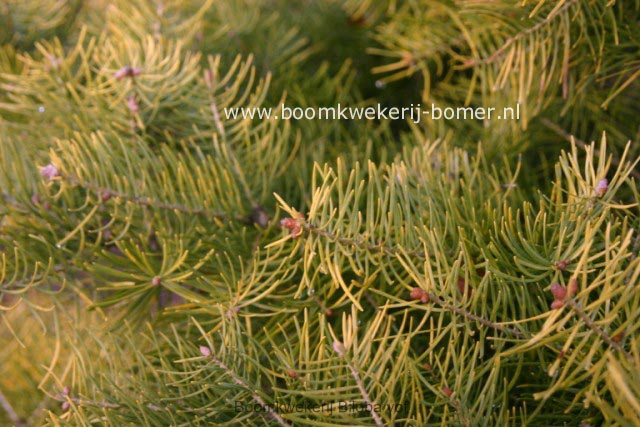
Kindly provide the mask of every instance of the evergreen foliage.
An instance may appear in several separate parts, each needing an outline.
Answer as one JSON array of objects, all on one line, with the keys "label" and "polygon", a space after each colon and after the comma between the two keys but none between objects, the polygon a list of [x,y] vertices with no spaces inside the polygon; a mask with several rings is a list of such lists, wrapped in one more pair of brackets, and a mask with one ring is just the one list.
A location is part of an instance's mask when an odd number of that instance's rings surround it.
[{"label": "evergreen foliage", "polygon": [[[0,335],[0,426],[206,426],[432,426],[635,426],[640,425],[640,188],[640,86],[640,1],[582,0],[324,0],[301,2],[278,0],[92,0],[8,0],[0,3]],[[266,120],[225,117],[229,107],[275,107],[281,103],[301,107],[433,104],[440,107],[522,107],[520,121],[444,120]]]}]

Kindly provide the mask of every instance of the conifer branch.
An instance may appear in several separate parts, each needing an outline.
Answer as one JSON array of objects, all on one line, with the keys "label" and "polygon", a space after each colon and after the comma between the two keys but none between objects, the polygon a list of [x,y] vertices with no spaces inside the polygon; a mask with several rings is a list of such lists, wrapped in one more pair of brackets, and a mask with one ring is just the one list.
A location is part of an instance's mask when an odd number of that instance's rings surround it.
[{"label": "conifer branch", "polygon": [[279,413],[270,406],[238,375],[223,362],[212,354],[210,348],[201,345],[200,349],[201,353],[215,364],[219,368],[232,378],[233,382],[239,386],[250,392],[252,399],[263,408],[268,415],[283,427],[291,427],[293,426],[283,419]]},{"label": "conifer branch", "polygon": [[477,322],[489,328],[508,333],[520,339],[524,339],[526,336],[521,332],[515,329],[495,323],[465,310],[459,307],[454,306],[441,299],[437,296],[433,294],[429,294],[429,300],[437,304],[446,310],[451,311],[470,320]]},{"label": "conifer branch", "polygon": [[[76,405],[84,405],[97,406],[108,409],[113,409],[115,410],[124,408],[122,404],[112,403],[105,401],[94,401],[71,396],[70,394],[62,394],[58,396],[58,400],[63,402],[63,409],[68,409],[70,401]],[[153,404],[149,403],[144,405],[147,408],[155,412],[160,412],[166,410]]]},{"label": "conifer branch", "polygon": [[625,356],[628,360],[632,361],[633,359],[632,355],[625,350],[621,344],[617,342],[611,337],[590,318],[573,298],[567,298],[565,302],[580,318],[586,326],[602,339],[607,345]]},{"label": "conifer branch", "polygon": [[202,216],[208,218],[214,218],[223,221],[235,220],[238,221],[246,221],[246,218],[241,215],[230,216],[224,213],[210,210],[206,208],[193,208],[175,203],[171,203],[155,200],[149,197],[132,195],[114,190],[110,188],[101,186],[88,182],[84,182],[73,176],[61,173],[59,173],[60,179],[74,186],[78,186],[96,194],[105,201],[113,197],[141,206],[163,210],[176,211],[185,214]]},{"label": "conifer branch", "polygon": [[505,40],[500,48],[493,52],[490,56],[476,60],[471,60],[464,63],[468,66],[487,65],[493,63],[506,53],[507,50],[515,43],[536,32],[548,24],[561,14],[580,1],[578,0],[568,0],[562,5],[554,10],[543,20],[531,27],[521,31],[515,35]]},{"label": "conifer branch", "polygon": [[369,406],[371,415],[377,427],[384,427],[385,424],[375,409],[375,405],[365,387],[358,372],[350,361],[347,361],[346,364],[350,371],[365,402]]},{"label": "conifer branch", "polygon": [[303,224],[303,228],[311,234],[325,238],[345,246],[358,248],[359,250],[376,253],[382,253],[388,256],[394,257],[403,254],[423,259],[426,257],[424,251],[420,250],[401,250],[382,244],[372,244],[359,237],[353,238],[349,238],[335,234],[329,231],[320,229],[310,223],[305,221]]},{"label": "conifer branch", "polygon": [[[639,426],[640,386],[636,355],[640,290],[638,219],[637,150],[623,139],[636,134],[639,1],[585,0],[484,0],[470,1],[324,0],[300,2],[249,0],[163,1],[0,0],[0,271],[4,349],[0,355],[7,382],[44,398],[31,402],[0,393],[0,419],[11,425],[169,424],[362,425],[550,425],[588,422]],[[393,117],[389,106],[408,107],[436,107],[418,123]],[[340,111],[379,103],[380,118],[344,119]],[[578,275],[599,291],[571,301],[577,281],[565,288],[566,277]],[[538,118],[545,135],[572,142],[569,150],[540,141],[544,135],[526,130]],[[171,293],[182,301],[157,321],[155,314]],[[495,119],[500,109],[517,105],[518,119]],[[215,339],[222,351],[213,357],[211,347],[193,347],[201,339]],[[287,212],[278,229],[268,216],[274,210]],[[493,118],[480,119],[477,107],[494,109]],[[228,407],[233,398],[247,401],[242,409]],[[610,139],[594,149],[604,127]],[[416,361],[425,361],[428,378],[416,369]],[[280,205],[260,206],[273,193]],[[235,363],[229,349],[242,353],[242,363]],[[524,152],[558,162],[537,162]],[[340,359],[329,354],[328,335]],[[344,345],[336,339],[334,328],[341,328]],[[333,412],[344,402],[354,409]],[[555,301],[547,305],[549,283]],[[307,209],[307,218],[291,206]]]}]

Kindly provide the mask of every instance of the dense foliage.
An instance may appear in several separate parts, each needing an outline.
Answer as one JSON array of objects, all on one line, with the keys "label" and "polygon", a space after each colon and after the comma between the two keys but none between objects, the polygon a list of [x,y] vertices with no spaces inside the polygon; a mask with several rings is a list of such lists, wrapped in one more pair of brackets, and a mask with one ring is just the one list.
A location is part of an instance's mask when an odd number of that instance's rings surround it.
[{"label": "dense foliage", "polygon": [[[219,425],[310,426],[501,426],[640,426],[640,191],[638,187],[640,146],[640,0],[542,0],[206,0],[8,0],[0,3],[0,334],[0,425],[31,426]],[[231,107],[275,107],[284,102],[293,107],[363,106],[520,107],[521,120],[292,120],[228,119],[222,112]]]}]

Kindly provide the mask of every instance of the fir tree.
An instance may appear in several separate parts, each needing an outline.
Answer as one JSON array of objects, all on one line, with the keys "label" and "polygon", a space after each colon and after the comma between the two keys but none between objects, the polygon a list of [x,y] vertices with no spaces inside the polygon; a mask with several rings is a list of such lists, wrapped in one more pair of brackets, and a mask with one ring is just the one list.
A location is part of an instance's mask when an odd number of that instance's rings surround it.
[{"label": "fir tree", "polygon": [[[428,426],[433,425],[640,426],[640,240],[639,233],[640,1],[596,0],[360,0],[303,2],[246,0],[6,1],[0,4],[0,310],[2,319],[0,359],[0,426],[206,426]],[[224,112],[237,107],[277,107],[283,102],[292,107],[365,106],[444,108],[520,106],[520,120],[307,120],[230,117]]]}]

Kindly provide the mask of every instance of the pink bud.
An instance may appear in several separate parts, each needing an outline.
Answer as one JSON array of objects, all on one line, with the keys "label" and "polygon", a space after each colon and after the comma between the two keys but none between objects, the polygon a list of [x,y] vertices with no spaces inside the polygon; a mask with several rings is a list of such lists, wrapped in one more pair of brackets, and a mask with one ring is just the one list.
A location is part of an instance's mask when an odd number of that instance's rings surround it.
[{"label": "pink bud", "polygon": [[210,356],[211,352],[210,348],[206,346],[200,346],[199,349],[201,354],[206,357]]},{"label": "pink bud", "polygon": [[557,283],[553,283],[550,288],[551,292],[556,299],[557,300],[563,301],[566,297],[567,293],[567,291],[565,287]]},{"label": "pink bud", "polygon": [[69,396],[70,394],[70,389],[69,387],[65,385],[63,388],[63,393],[65,396]]},{"label": "pink bud", "polygon": [[161,280],[160,277],[157,276],[152,279],[151,284],[154,286],[159,286],[161,284]]},{"label": "pink bud", "polygon": [[136,95],[132,95],[128,97],[127,101],[127,105],[130,110],[130,111],[135,113],[139,111],[140,108],[135,96]]},{"label": "pink bud", "polygon": [[130,68],[129,66],[125,66],[119,70],[114,74],[114,77],[119,80],[125,77],[130,72]]},{"label": "pink bud", "polygon": [[410,298],[413,300],[421,300],[422,298],[426,293],[424,290],[418,287],[414,287],[410,292]]},{"label": "pink bud", "polygon": [[234,306],[234,307],[226,311],[226,314],[229,319],[230,319],[236,314],[240,311],[240,307],[236,306]]},{"label": "pink bud", "polygon": [[598,183],[595,188],[595,195],[599,197],[603,196],[607,191],[608,189],[608,181],[607,179],[603,179],[598,182]]},{"label": "pink bud", "polygon": [[68,401],[64,401],[61,406],[62,409],[64,410],[68,410],[70,406],[69,402]]},{"label": "pink bud", "polygon": [[212,70],[208,69],[204,72],[204,80],[206,84],[210,89],[213,85],[214,76]]},{"label": "pink bud", "polygon": [[302,221],[305,217],[303,214],[299,213],[298,214],[299,219],[295,219],[290,217],[282,219],[280,222],[281,227],[289,230],[292,237],[295,238],[299,237],[302,233],[303,229],[302,228]]},{"label": "pink bud", "polygon": [[52,164],[48,164],[40,169],[40,174],[45,178],[50,179],[48,180],[53,180],[54,178],[59,176],[59,172],[57,168]]},{"label": "pink bud", "polygon": [[289,218],[283,218],[280,222],[280,223],[282,227],[290,230],[294,228],[298,222],[291,218],[287,217]]},{"label": "pink bud", "polygon": [[551,304],[551,309],[555,309],[554,310],[564,307],[565,303],[564,301],[560,300],[554,300]]},{"label": "pink bud", "polygon": [[134,68],[130,66],[124,66],[114,74],[114,77],[118,80],[120,80],[124,78],[124,77],[128,77],[132,78],[141,74],[141,70],[138,68]]},{"label": "pink bud", "polygon": [[341,357],[346,353],[346,349],[344,345],[339,341],[334,341],[332,346],[333,346],[334,351]]}]

